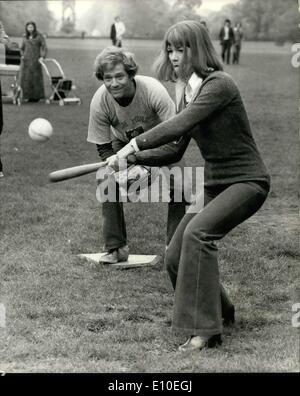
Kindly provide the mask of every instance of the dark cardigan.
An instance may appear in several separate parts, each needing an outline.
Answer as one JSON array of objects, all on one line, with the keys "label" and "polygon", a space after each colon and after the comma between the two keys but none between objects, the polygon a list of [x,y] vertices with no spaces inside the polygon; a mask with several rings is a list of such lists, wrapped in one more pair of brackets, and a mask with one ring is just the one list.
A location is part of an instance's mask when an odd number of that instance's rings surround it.
[{"label": "dark cardigan", "polygon": [[[181,138],[186,142],[185,147],[186,148],[190,138],[194,138],[205,161],[205,186],[211,186],[228,184],[245,181],[260,181],[269,183],[270,178],[258,150],[251,132],[249,121],[238,89],[232,78],[225,72],[218,71],[210,74],[203,82],[194,100],[177,115],[135,138],[140,150],[149,150]],[[168,161],[176,162],[185,154],[180,143],[177,154],[173,151],[173,155],[168,157]],[[142,163],[143,152],[136,154],[137,162]],[[157,159],[156,165],[163,165],[164,161],[162,157]]]}]

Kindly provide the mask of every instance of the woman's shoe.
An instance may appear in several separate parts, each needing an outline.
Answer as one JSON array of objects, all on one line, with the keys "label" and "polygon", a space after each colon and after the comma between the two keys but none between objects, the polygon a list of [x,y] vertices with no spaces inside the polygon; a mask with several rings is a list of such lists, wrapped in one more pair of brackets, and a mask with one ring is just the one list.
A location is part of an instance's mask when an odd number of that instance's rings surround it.
[{"label": "woman's shoe", "polygon": [[210,337],[195,336],[191,336],[183,345],[179,346],[179,351],[186,352],[199,351],[206,347],[208,348],[212,348],[222,344],[221,334],[217,334]]},{"label": "woman's shoe", "polygon": [[235,308],[232,304],[232,307],[226,311],[227,312],[223,314],[223,324],[224,326],[228,326],[235,323]]}]

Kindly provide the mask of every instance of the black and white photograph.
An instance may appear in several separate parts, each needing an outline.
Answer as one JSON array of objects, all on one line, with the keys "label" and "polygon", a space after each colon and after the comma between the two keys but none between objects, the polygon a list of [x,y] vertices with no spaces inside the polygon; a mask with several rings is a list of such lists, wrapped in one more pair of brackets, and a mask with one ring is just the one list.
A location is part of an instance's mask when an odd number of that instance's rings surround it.
[{"label": "black and white photograph", "polygon": [[[105,392],[193,392],[193,381],[185,379],[184,375],[192,374],[195,381],[206,374],[277,374],[298,373],[300,369],[299,204],[299,72],[300,64],[299,5],[297,0],[66,0],[0,1],[0,377],[15,374],[94,374],[111,375],[102,387]],[[153,381],[141,380],[140,374],[151,374]],[[123,380],[114,379],[113,374],[124,374]]]}]

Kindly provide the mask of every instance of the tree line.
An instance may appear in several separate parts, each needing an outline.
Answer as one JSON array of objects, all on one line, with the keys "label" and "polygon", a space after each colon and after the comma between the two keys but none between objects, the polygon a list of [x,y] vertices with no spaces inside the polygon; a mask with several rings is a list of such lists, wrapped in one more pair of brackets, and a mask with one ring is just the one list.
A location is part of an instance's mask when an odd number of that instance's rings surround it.
[{"label": "tree line", "polygon": [[[109,29],[116,12],[121,16],[127,27],[126,38],[154,38],[161,39],[167,28],[179,20],[188,19],[205,20],[212,36],[216,39],[225,19],[229,18],[234,23],[238,21],[242,23],[246,40],[273,40],[280,43],[286,41],[299,42],[299,31],[298,27],[299,19],[298,0],[240,0],[235,3],[224,6],[219,12],[213,12],[205,18],[201,18],[201,0],[96,0],[90,9],[82,15],[77,16],[78,26],[88,34],[94,30],[98,32],[100,36],[109,36]],[[57,33],[60,29],[60,21],[57,21],[49,10],[46,1],[0,1],[0,17],[8,34],[12,36],[21,36],[24,32],[25,23],[32,20],[36,22],[40,31],[49,35]]]},{"label": "tree line", "polygon": [[0,1],[0,20],[3,22],[6,33],[10,36],[16,36],[14,37],[22,36],[25,32],[25,24],[29,21],[33,21],[37,23],[38,30],[43,33],[53,32],[56,28],[57,23],[54,17],[48,8],[46,1]]},{"label": "tree line", "polygon": [[299,29],[298,27],[299,21],[298,0],[240,0],[239,2],[225,6],[217,13],[211,14],[207,20],[212,35],[216,38],[223,23],[225,18],[229,18],[233,23],[238,22],[242,22],[245,38],[246,40],[263,41],[274,41],[280,43],[287,41],[294,42],[299,42]]}]

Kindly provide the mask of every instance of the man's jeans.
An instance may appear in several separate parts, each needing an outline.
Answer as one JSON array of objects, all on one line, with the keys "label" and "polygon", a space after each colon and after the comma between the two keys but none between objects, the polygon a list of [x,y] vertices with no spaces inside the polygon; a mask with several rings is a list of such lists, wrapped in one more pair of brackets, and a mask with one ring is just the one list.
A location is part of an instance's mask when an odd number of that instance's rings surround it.
[{"label": "man's jeans", "polygon": [[205,189],[204,198],[204,207],[199,212],[187,213],[180,223],[166,251],[165,264],[175,291],[175,304],[172,328],[188,335],[211,336],[222,332],[222,312],[232,305],[223,287],[220,286],[217,254],[218,250],[215,241],[224,237],[228,232],[254,214],[263,204],[268,194],[269,186],[261,183],[251,182],[244,182],[230,185],[226,187]]},{"label": "man's jeans", "polygon": [[[102,202],[102,225],[104,244],[104,249],[107,251],[113,250],[121,247],[127,244],[126,226],[123,209],[123,202]],[[182,202],[174,202],[174,191],[176,187],[171,181],[170,190],[170,196],[171,200],[168,204],[167,231],[166,244],[168,245],[176,229],[186,212],[186,207],[190,204],[189,201],[184,199],[184,188],[187,197],[191,194],[191,180],[186,176],[184,177],[182,191]],[[183,170],[185,162],[182,160],[177,163],[170,166],[170,167],[175,166],[179,167]]]},{"label": "man's jeans", "polygon": [[232,43],[231,40],[224,40],[222,44],[222,59],[225,64],[225,59],[227,64],[230,64],[230,60],[231,50]]},{"label": "man's jeans", "polygon": [[104,242],[104,248],[107,252],[121,247],[127,245],[127,238],[125,221],[123,209],[123,203],[119,202],[102,202],[102,226]]},{"label": "man's jeans", "polygon": [[234,45],[233,60],[233,64],[239,64],[240,54],[241,49],[241,45],[240,44],[236,44]]}]

